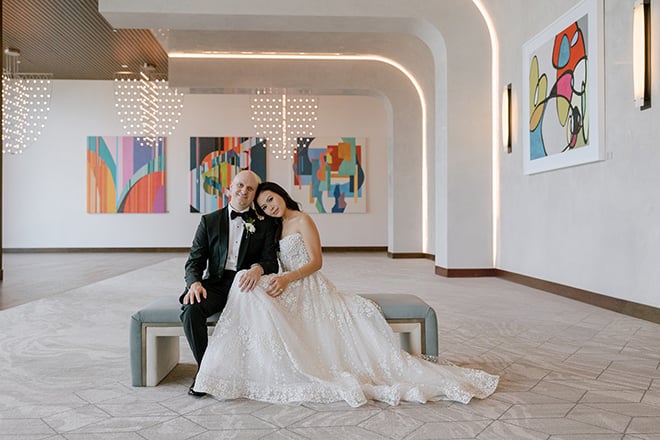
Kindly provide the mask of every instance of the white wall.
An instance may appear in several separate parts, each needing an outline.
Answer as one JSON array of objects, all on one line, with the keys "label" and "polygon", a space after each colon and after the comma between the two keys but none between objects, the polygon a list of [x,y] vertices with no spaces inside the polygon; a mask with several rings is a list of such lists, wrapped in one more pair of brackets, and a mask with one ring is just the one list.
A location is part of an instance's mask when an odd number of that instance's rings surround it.
[{"label": "white wall", "polygon": [[[604,2],[605,82],[604,96],[606,108],[604,127],[607,160],[596,163],[527,176],[522,173],[521,137],[525,131],[525,121],[520,120],[520,110],[527,102],[522,95],[522,45],[578,2],[570,0],[530,3],[526,0],[487,0],[487,8],[493,15],[500,39],[502,88],[506,82],[513,82],[517,120],[512,154],[501,156],[501,230],[498,267],[505,270],[656,307],[660,306],[660,194],[660,150],[657,143],[660,138],[660,63],[660,45],[653,44],[653,107],[642,112],[632,104],[632,2],[620,0]],[[660,23],[660,10],[653,8],[654,42],[658,42],[657,33]]]},{"label": "white wall", "polygon": [[[248,95],[185,95],[183,116],[175,132],[168,139],[166,154],[167,188],[167,214],[87,214],[86,209],[86,137],[92,135],[122,135],[122,128],[114,109],[113,83],[108,81],[54,81],[50,116],[40,139],[21,155],[3,157],[3,247],[20,248],[189,247],[200,214],[190,214],[188,204],[189,136],[243,136],[253,134]],[[387,118],[384,103],[381,98],[360,96],[321,96],[317,136],[355,136],[367,138],[367,214],[312,215],[320,228],[323,246],[387,246]],[[289,164],[269,157],[268,178],[288,187],[291,177]]]}]

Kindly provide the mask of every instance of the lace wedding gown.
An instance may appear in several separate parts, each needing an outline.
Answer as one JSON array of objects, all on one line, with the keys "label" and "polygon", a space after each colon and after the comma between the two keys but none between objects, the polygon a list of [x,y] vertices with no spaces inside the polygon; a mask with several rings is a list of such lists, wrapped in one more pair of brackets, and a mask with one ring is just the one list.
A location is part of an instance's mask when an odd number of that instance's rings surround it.
[{"label": "lace wedding gown", "polygon": [[[394,334],[374,303],[359,296],[341,292],[319,271],[289,284],[284,293],[275,299],[264,292],[269,276],[264,276],[252,292],[240,292],[236,281],[230,290],[228,301],[212,336],[196,378],[195,390],[209,393],[220,399],[246,398],[277,403],[326,402],[344,401],[354,407],[362,405],[372,398],[396,406],[401,400],[419,402],[434,400],[453,400],[467,404],[472,397],[485,398],[495,390],[499,378],[483,371],[433,363],[411,355],[399,348],[398,336]],[[280,261],[283,271],[295,270],[309,260],[302,236],[297,233],[284,237],[280,242]]]}]

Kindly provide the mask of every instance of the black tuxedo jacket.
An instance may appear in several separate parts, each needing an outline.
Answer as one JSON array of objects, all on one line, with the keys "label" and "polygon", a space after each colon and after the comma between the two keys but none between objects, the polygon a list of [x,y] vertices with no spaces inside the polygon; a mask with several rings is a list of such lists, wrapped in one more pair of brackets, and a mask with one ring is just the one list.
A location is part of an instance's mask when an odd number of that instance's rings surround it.
[{"label": "black tuxedo jacket", "polygon": [[[211,213],[202,216],[193,240],[189,256],[185,265],[185,274],[186,290],[193,282],[205,280],[213,281],[221,279],[228,254],[229,221],[228,206]],[[262,266],[265,274],[278,272],[276,232],[277,228],[276,221],[271,218],[259,219],[252,210],[250,219],[254,219],[254,232],[250,233],[244,227],[237,263],[237,271],[250,268],[253,264],[258,263]]]}]

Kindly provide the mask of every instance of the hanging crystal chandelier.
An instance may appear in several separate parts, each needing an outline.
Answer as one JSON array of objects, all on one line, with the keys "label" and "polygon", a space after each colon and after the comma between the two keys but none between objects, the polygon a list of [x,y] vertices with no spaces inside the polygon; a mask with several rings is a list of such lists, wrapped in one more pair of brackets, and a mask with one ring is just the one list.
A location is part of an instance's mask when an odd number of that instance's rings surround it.
[{"label": "hanging crystal chandelier", "polygon": [[158,145],[164,137],[172,134],[179,120],[183,106],[183,94],[176,89],[169,88],[167,81],[160,75],[155,73],[155,66],[145,63],[138,75],[131,72],[118,72],[115,77],[115,95],[117,112],[126,134],[130,136],[136,136],[141,146],[153,147]]},{"label": "hanging crystal chandelier", "polygon": [[288,95],[285,89],[260,89],[252,96],[251,105],[253,114],[252,119],[258,137],[267,139],[267,147],[277,159],[286,159],[293,158],[298,145],[298,138],[312,138],[317,118],[318,98],[309,94],[303,94],[292,96]]},{"label": "hanging crystal chandelier", "polygon": [[4,49],[4,61],[2,77],[2,153],[21,154],[23,150],[35,142],[43,129],[49,112],[52,87],[51,80],[52,74],[30,73],[18,73],[20,50],[13,48]]}]

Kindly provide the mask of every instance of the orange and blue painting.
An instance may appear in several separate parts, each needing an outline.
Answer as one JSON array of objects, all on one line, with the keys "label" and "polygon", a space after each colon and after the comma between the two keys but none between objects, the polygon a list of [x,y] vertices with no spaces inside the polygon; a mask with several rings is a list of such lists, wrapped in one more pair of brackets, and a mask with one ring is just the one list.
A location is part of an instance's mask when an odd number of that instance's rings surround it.
[{"label": "orange and blue painting", "polygon": [[262,180],[266,180],[266,140],[258,137],[190,137],[190,166],[189,170],[190,190],[190,212],[199,213],[208,213],[224,207],[229,201],[229,188],[235,175],[243,170],[253,170]]},{"label": "orange and blue painting", "polygon": [[311,213],[366,213],[365,156],[365,139],[353,137],[318,137],[316,138],[299,138],[293,165],[294,171],[292,196],[303,205],[305,211]]},{"label": "orange and blue painting", "polygon": [[564,29],[555,36],[551,47],[543,47],[533,56],[529,70],[530,98],[530,121],[529,125],[530,147],[530,160],[534,160],[554,154],[558,154],[589,145],[589,104],[587,99],[590,88],[587,74],[588,62],[585,34],[587,30],[587,17],[585,16]]},{"label": "orange and blue painting", "polygon": [[165,139],[161,140],[156,147],[140,146],[139,137],[121,136],[87,136],[87,213],[164,213],[166,208]]}]

